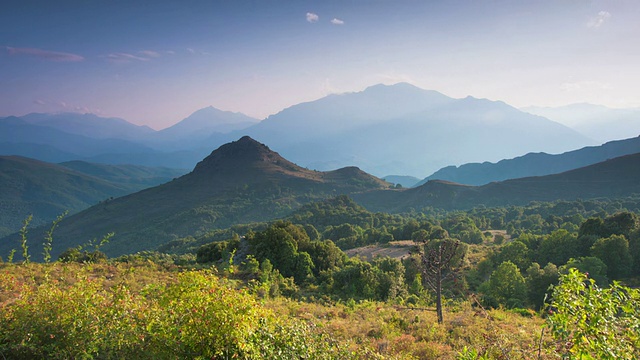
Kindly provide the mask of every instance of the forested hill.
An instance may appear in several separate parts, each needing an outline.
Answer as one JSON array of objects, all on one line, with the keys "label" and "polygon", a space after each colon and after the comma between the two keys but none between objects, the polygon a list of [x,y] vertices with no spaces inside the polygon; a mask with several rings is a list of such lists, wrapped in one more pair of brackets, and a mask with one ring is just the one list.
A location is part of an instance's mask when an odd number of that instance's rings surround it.
[{"label": "forested hill", "polygon": [[33,215],[32,223],[38,225],[52,220],[65,211],[75,213],[110,197],[121,196],[130,192],[127,188],[62,166],[17,156],[0,156],[0,235],[16,231],[20,228],[23,220],[29,215]]},{"label": "forested hill", "polygon": [[[116,234],[103,249],[109,255],[118,255],[156,248],[169,240],[235,224],[269,220],[285,216],[303,204],[343,194],[352,194],[366,190],[387,188],[392,185],[352,167],[326,172],[307,170],[288,161],[262,144],[248,137],[244,137],[237,141],[223,145],[197,164],[193,171],[168,183],[133,194],[101,203],[62,221],[56,231],[57,245],[54,249],[60,252],[111,232]],[[17,245],[15,238],[0,239],[0,255],[4,255]],[[35,230],[33,237],[42,237]]]},{"label": "forested hill", "polygon": [[640,193],[640,153],[620,157],[585,167],[558,174],[536,177],[529,177],[492,183],[482,186],[471,186],[442,181],[430,181],[418,187],[404,190],[384,190],[354,195],[354,199],[369,210],[380,211],[398,212],[429,207],[448,209],[467,209],[478,206],[496,206],[523,205],[533,201],[546,201],[584,199],[604,197],[620,197]]},{"label": "forested hill", "polygon": [[431,180],[442,180],[471,185],[483,185],[491,182],[533,176],[540,176],[554,174],[590,165],[617,157],[640,152],[640,136],[628,139],[608,142],[600,146],[592,146],[556,155],[544,153],[530,153],[523,156],[504,160],[494,163],[489,162],[464,164],[458,167],[450,166],[443,168],[421,181],[415,186],[419,186]]}]

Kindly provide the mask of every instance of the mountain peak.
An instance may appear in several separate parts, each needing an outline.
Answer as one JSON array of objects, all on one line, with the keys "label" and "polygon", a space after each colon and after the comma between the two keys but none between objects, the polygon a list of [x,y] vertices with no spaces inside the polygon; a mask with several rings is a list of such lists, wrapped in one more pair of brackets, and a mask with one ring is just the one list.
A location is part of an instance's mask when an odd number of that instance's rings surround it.
[{"label": "mountain peak", "polygon": [[252,176],[257,174],[256,171],[260,173],[283,173],[289,171],[298,171],[303,169],[285,159],[265,145],[255,140],[248,136],[244,136],[238,140],[222,145],[208,156],[197,164],[191,174],[217,174],[221,176],[230,176],[234,177],[239,176],[246,180],[252,179]]}]

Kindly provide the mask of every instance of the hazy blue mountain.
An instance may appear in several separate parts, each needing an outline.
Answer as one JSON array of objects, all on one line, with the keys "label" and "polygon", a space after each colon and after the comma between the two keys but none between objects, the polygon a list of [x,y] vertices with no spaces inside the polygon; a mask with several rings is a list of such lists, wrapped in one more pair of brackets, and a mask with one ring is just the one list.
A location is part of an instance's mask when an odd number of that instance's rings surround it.
[{"label": "hazy blue mountain", "polygon": [[151,144],[158,148],[166,150],[192,150],[198,148],[210,149],[213,146],[217,146],[238,137],[229,135],[228,134],[233,131],[240,131],[258,123],[259,120],[240,113],[219,110],[210,106],[195,112],[186,118],[172,126],[159,131],[153,136]]},{"label": "hazy blue mountain", "polygon": [[19,118],[28,123],[53,128],[71,134],[81,135],[89,138],[106,139],[141,140],[155,132],[155,131],[147,126],[140,126],[132,124],[120,118],[106,118],[91,114],[67,113],[48,114],[36,113],[26,115]]},{"label": "hazy blue mountain", "polygon": [[408,84],[397,84],[392,86],[376,85],[361,92],[327,96],[319,100],[292,106],[243,131],[258,140],[267,143],[292,161],[312,169],[324,170],[350,165],[355,165],[370,173],[382,176],[389,173],[425,176],[447,165],[486,161],[495,161],[532,152],[561,152],[596,144],[591,140],[565,126],[541,117],[522,112],[504,103],[472,98],[454,99],[434,91],[423,90]]},{"label": "hazy blue mountain", "polygon": [[640,152],[640,136],[629,139],[609,142],[599,146],[588,147],[556,155],[552,155],[544,153],[531,153],[518,157],[493,163],[488,162],[464,164],[458,167],[454,166],[449,166],[441,169],[416,184],[419,186],[431,180],[442,180],[469,185],[483,185],[491,182],[524,177],[548,175],[562,172],[586,166],[621,156]]},{"label": "hazy blue mountain", "polygon": [[65,154],[72,154],[71,158],[55,160],[62,161],[88,157],[106,153],[118,153],[122,154],[135,153],[147,153],[153,151],[146,146],[129,140],[114,138],[99,139],[71,133],[51,127],[30,123],[16,117],[0,118],[0,148],[5,149],[4,155],[34,155],[21,153],[21,151],[29,152],[29,144],[41,149],[45,147],[54,150],[60,155]]},{"label": "hazy blue mountain", "polygon": [[624,197],[640,193],[640,153],[615,158],[588,166],[553,175],[521,178],[492,183],[481,186],[464,185],[438,180],[433,180],[415,188],[396,190],[377,190],[353,195],[354,200],[371,211],[399,212],[427,207],[446,209],[468,209],[479,206],[492,207],[496,206],[525,205],[532,201],[546,201],[588,199],[607,197],[612,198]]},{"label": "hazy blue mountain", "polygon": [[412,176],[394,175],[389,175],[382,178],[382,179],[390,183],[394,184],[398,184],[402,186],[403,187],[411,187],[416,186],[417,183],[421,180]]},{"label": "hazy blue mountain", "polygon": [[620,109],[614,109],[603,106],[581,103],[583,104],[574,104],[556,108],[546,107],[531,107],[523,108],[523,111],[542,116],[563,124],[589,137],[602,142],[622,139],[634,137],[640,135],[640,108]]},{"label": "hazy blue mountain", "polygon": [[23,220],[29,215],[33,215],[32,225],[37,225],[49,222],[68,209],[72,214],[111,197],[123,196],[131,191],[127,188],[62,166],[17,156],[0,156],[0,233],[16,232],[21,226]]}]

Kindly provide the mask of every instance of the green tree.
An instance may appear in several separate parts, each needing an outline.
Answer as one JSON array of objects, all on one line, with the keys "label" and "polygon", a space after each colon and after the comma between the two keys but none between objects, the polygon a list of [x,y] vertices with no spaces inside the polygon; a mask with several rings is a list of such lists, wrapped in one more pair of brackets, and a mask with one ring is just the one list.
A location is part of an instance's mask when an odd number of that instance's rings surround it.
[{"label": "green tree", "polygon": [[538,263],[532,263],[526,271],[526,276],[525,281],[527,286],[529,302],[539,309],[543,306],[545,298],[551,285],[557,284],[559,277],[559,272],[557,267],[553,264],[549,263],[542,269]]},{"label": "green tree", "polygon": [[527,288],[524,277],[521,274],[516,265],[509,261],[500,264],[492,274],[485,288],[486,293],[490,298],[494,300],[499,304],[504,305],[509,308],[519,307],[523,307],[527,300]]},{"label": "green tree", "polygon": [[499,251],[495,255],[494,263],[499,264],[506,261],[509,261],[517,265],[520,270],[523,271],[531,264],[530,253],[528,248],[523,242],[519,241],[513,241],[501,247]]},{"label": "green tree", "polygon": [[544,263],[565,264],[571,257],[575,257],[579,252],[579,246],[576,234],[573,234],[563,229],[559,229],[546,236],[542,241],[538,250],[538,255],[537,259],[539,263]]},{"label": "green tree", "polygon": [[591,254],[604,262],[607,266],[607,275],[612,279],[619,279],[630,274],[633,260],[629,251],[629,243],[624,235],[612,235],[611,237],[598,239],[591,248]]}]

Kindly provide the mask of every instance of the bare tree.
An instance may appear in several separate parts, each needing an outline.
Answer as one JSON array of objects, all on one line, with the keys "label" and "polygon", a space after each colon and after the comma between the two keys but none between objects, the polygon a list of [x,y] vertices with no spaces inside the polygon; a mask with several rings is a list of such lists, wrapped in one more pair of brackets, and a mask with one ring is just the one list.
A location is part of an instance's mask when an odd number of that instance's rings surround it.
[{"label": "bare tree", "polygon": [[[461,245],[459,240],[448,239],[440,241],[438,245],[430,248],[424,247],[421,253],[423,280],[424,283],[436,293],[436,307],[438,323],[443,323],[442,298],[442,282],[447,279],[456,275],[457,271],[453,266],[453,261],[456,256]],[[461,259],[455,263],[461,263]],[[460,255],[464,257],[464,253]]]}]

